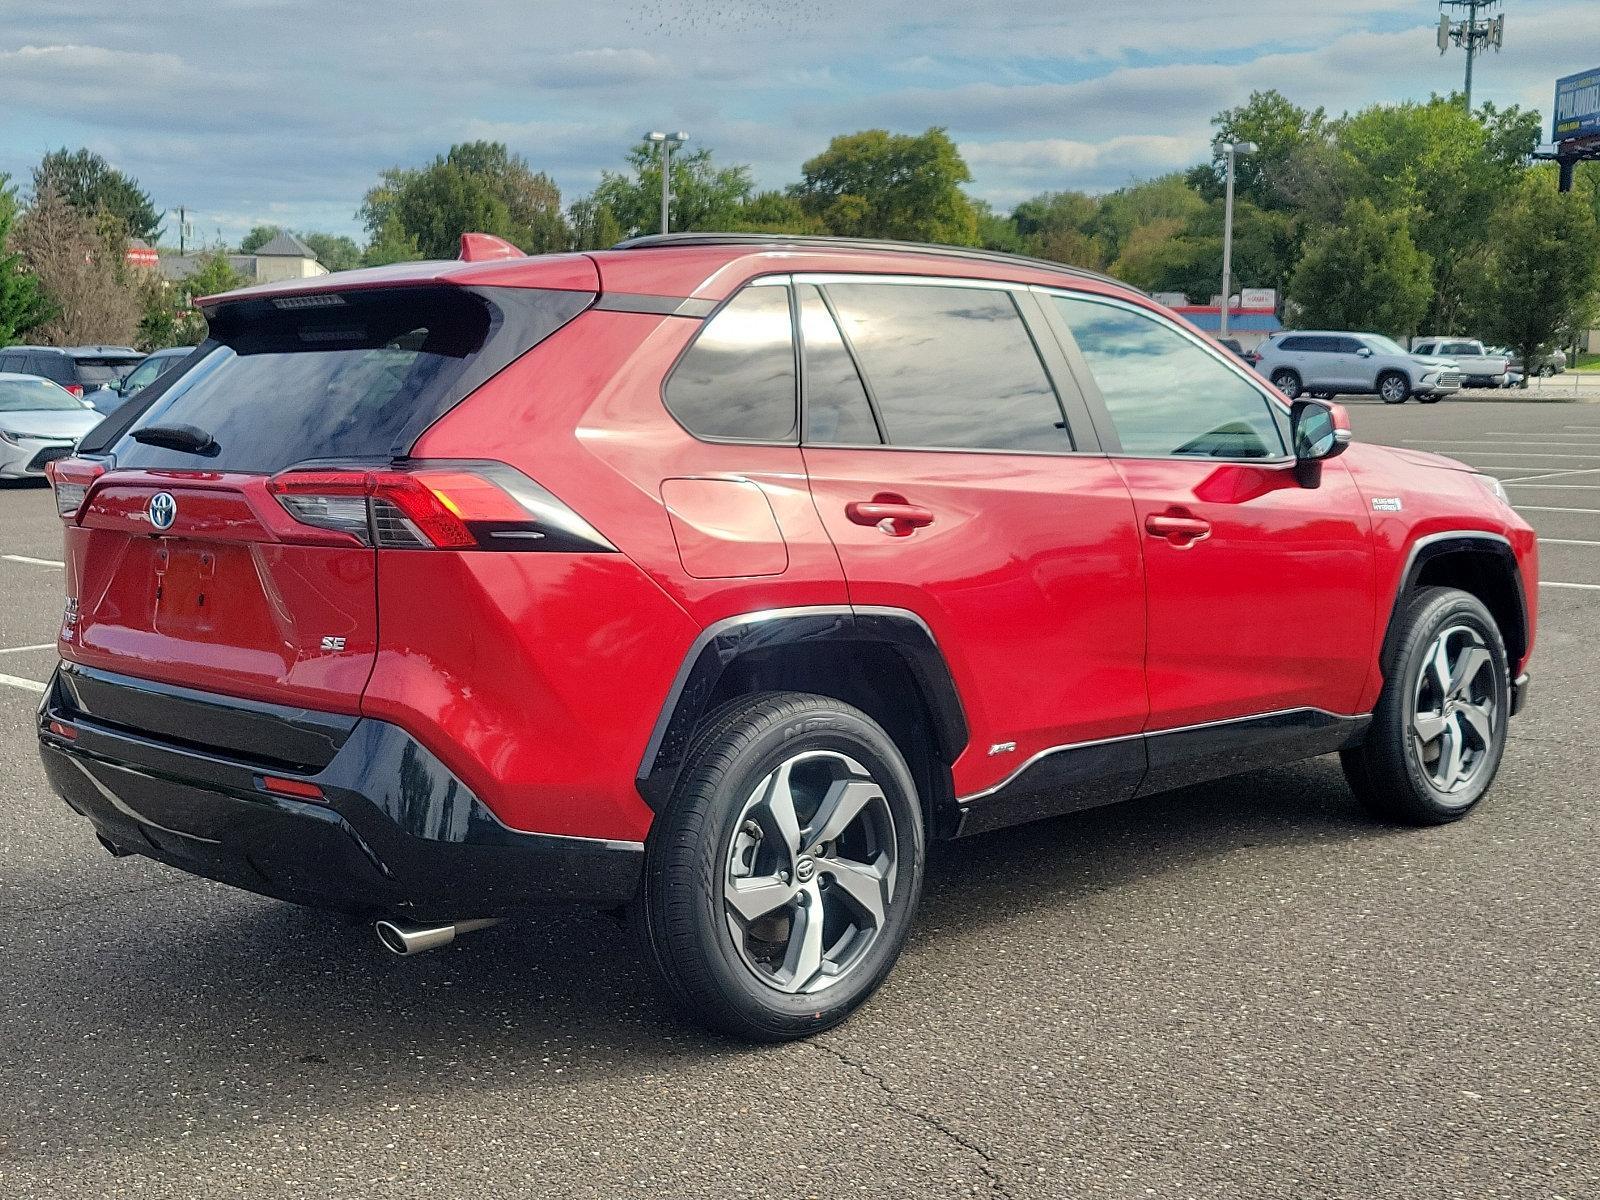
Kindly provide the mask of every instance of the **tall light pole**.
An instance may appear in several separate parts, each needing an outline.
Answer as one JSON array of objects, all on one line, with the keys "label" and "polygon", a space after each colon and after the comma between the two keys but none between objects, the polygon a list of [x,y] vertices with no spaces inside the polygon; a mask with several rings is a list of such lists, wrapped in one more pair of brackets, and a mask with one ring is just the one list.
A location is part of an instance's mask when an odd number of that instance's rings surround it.
[{"label": "tall light pole", "polygon": [[1232,237],[1235,180],[1235,164],[1237,156],[1257,152],[1258,145],[1248,142],[1230,142],[1223,147],[1226,157],[1225,209],[1223,239],[1222,288],[1220,310],[1220,337],[1228,336],[1231,287],[1231,271]]},{"label": "tall light pole", "polygon": [[689,135],[682,131],[671,133],[652,131],[645,135],[645,140],[658,146],[661,169],[661,203],[660,216],[661,234],[670,232],[670,163],[672,150],[682,146],[687,140]]}]

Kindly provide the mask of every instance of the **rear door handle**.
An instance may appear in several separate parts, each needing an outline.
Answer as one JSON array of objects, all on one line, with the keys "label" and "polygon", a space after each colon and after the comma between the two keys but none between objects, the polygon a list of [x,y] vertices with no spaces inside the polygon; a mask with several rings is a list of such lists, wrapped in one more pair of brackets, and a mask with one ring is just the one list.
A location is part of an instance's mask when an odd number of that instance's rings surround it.
[{"label": "rear door handle", "polygon": [[1144,527],[1149,534],[1167,539],[1177,548],[1186,548],[1208,537],[1213,529],[1210,522],[1189,513],[1150,514],[1145,518]]},{"label": "rear door handle", "polygon": [[846,516],[853,523],[868,527],[876,527],[889,536],[909,536],[915,529],[931,525],[935,519],[933,511],[907,502],[902,496],[889,493],[879,493],[870,501],[851,501],[845,507]]}]

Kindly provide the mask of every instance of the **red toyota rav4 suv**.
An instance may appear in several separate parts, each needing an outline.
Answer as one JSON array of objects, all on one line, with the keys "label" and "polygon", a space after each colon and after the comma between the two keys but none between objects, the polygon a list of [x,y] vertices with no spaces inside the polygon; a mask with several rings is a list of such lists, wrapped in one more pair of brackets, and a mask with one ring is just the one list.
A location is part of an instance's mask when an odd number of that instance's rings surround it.
[{"label": "red toyota rav4 suv", "polygon": [[1050,263],[941,247],[728,235],[646,237],[607,252],[527,258],[497,240],[468,234],[460,261],[407,264],[251,289],[210,300],[204,348],[110,419],[52,472],[68,550],[61,659],[37,722],[49,779],[114,855],[137,853],[268,896],[374,916],[387,946],[407,954],[547,901],[625,909],[671,992],[700,1018],[752,1039],[792,1038],[839,1022],[883,981],[917,911],[927,844],[1336,750],[1359,797],[1380,816],[1420,824],[1459,819],[1489,788],[1524,691],[1534,628],[1535,538],[1491,479],[1427,453],[1348,444],[1342,410],[1314,400],[1290,404],[1242,364],[1126,285]]}]

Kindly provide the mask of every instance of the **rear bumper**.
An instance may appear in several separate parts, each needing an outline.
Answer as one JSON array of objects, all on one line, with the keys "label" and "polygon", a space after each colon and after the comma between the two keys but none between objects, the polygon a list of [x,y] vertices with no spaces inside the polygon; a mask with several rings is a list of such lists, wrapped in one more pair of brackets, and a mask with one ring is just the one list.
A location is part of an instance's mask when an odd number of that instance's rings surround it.
[{"label": "rear bumper", "polygon": [[[41,755],[52,786],[116,853],[135,853],[250,891],[316,907],[444,920],[507,915],[551,901],[620,906],[636,892],[644,858],[641,844],[514,831],[499,823],[471,791],[417,741],[393,724],[365,719],[329,718],[316,726],[327,747],[319,754],[305,738],[290,741],[296,757],[314,759],[289,766],[265,755],[260,736],[276,716],[301,735],[317,714],[167,688],[123,676],[64,665],[53,679],[38,714]],[[231,729],[223,719],[189,726],[195,733],[224,735],[226,749],[178,741],[165,718],[175,711],[237,717]],[[321,800],[295,798],[265,790],[268,777],[316,785]],[[159,734],[129,724],[140,711],[152,712]]]}]

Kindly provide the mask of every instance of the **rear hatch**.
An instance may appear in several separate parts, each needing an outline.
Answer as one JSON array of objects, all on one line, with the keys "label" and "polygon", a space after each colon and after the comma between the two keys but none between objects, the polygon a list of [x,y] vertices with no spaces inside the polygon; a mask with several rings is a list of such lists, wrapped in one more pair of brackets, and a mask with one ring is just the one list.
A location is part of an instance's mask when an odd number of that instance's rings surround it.
[{"label": "rear hatch", "polygon": [[[389,478],[420,433],[479,384],[585,307],[592,297],[582,292],[433,285],[241,297],[210,309],[211,337],[181,369],[164,376],[82,441],[79,457],[58,465],[53,477],[67,530],[67,610],[61,633],[61,655],[85,666],[227,695],[354,714],[375,659],[379,633],[376,545],[387,544],[368,503],[376,478]],[[401,537],[417,529],[402,513],[395,518]]]}]

